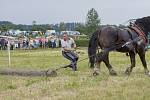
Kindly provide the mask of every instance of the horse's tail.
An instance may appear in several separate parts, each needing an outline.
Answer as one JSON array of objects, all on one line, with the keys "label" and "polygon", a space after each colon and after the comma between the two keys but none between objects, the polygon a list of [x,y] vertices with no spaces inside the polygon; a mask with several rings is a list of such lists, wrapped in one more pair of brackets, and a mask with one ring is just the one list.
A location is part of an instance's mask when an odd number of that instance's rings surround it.
[{"label": "horse's tail", "polygon": [[99,31],[95,31],[92,35],[89,41],[88,50],[88,54],[90,66],[92,69],[94,66],[95,60],[96,52],[98,45],[98,35]]}]

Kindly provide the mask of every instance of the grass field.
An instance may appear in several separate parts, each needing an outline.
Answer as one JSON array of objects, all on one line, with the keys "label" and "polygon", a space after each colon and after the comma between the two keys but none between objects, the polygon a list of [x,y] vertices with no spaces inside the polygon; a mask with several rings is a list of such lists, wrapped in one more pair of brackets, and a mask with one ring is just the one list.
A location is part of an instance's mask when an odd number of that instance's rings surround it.
[{"label": "grass field", "polygon": [[[73,73],[72,69],[66,68],[68,69],[63,69],[58,71],[58,77],[48,77],[50,78],[42,77],[30,77],[4,76],[0,75],[0,100],[150,100],[150,77],[145,76],[143,67],[137,55],[136,59],[137,63],[132,73],[129,77],[124,74],[125,69],[130,65],[130,61],[128,57],[121,53],[111,52],[110,55],[110,60],[112,65],[117,72],[119,76],[110,76],[107,69],[102,62],[101,69],[102,72],[101,75],[97,76],[96,77],[92,76],[92,70],[88,66],[88,60],[78,63],[78,71]],[[61,56],[60,49],[48,49],[44,50],[17,50],[11,51],[11,68],[24,69],[28,69],[45,70],[49,68],[55,68],[59,66],[69,64],[69,62]],[[7,51],[0,51],[0,69],[8,68],[8,58]],[[87,57],[87,48],[82,48],[78,51],[83,52],[79,55],[81,60],[82,59]],[[150,66],[150,52],[148,51],[146,55],[148,66]]]}]

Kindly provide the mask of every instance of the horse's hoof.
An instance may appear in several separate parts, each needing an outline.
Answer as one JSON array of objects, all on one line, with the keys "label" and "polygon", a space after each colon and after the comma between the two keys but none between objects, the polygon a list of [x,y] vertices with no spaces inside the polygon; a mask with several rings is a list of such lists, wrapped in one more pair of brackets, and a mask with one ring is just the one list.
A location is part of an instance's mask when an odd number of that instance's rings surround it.
[{"label": "horse's hoof", "polygon": [[147,71],[145,71],[145,75],[149,77],[150,77],[150,73],[147,69]]},{"label": "horse's hoof", "polygon": [[150,77],[150,73],[146,73],[148,74],[144,74],[149,77]]},{"label": "horse's hoof", "polygon": [[127,75],[130,75],[130,72],[126,70],[124,73]]},{"label": "horse's hoof", "polygon": [[99,75],[99,73],[95,71],[93,72],[93,76],[95,76]]},{"label": "horse's hoof", "polygon": [[115,70],[111,70],[110,73],[110,75],[115,76],[117,76],[117,72]]},{"label": "horse's hoof", "polygon": [[127,75],[130,75],[131,73],[131,68],[129,66],[125,71],[126,76]]},{"label": "horse's hoof", "polygon": [[145,75],[150,75],[149,70],[145,70]]}]

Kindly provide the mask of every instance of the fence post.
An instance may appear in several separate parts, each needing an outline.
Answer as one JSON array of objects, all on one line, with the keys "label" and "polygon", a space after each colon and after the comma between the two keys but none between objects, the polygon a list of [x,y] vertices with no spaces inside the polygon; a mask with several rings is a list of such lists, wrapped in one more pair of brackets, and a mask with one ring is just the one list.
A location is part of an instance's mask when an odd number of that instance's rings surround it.
[{"label": "fence post", "polygon": [[8,43],[7,47],[8,53],[8,67],[11,67],[11,63],[10,52],[10,42],[8,38]]}]

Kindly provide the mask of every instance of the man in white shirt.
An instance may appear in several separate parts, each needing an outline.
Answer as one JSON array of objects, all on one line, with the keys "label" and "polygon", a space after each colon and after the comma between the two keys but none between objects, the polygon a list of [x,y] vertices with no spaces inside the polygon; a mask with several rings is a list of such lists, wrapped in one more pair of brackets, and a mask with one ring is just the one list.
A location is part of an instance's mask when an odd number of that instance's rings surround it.
[{"label": "man in white shirt", "polygon": [[76,55],[73,51],[77,48],[76,47],[75,41],[71,38],[69,38],[67,33],[64,33],[63,35],[63,39],[61,40],[62,54],[64,57],[71,61],[71,63],[69,67],[70,67],[75,71],[77,71],[77,64],[78,58],[77,53]]}]

